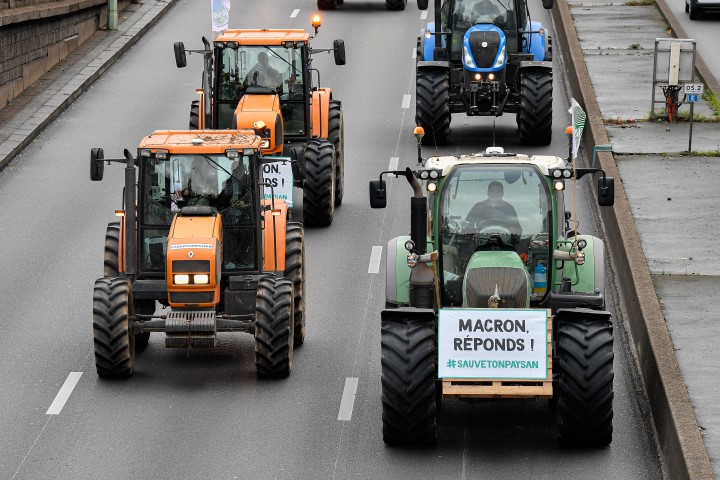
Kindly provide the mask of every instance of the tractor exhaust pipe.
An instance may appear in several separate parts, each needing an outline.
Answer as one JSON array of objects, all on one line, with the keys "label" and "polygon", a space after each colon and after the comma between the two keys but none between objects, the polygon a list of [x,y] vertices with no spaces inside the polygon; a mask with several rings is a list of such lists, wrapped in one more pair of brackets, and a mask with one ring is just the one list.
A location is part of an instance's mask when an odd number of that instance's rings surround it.
[{"label": "tractor exhaust pipe", "polygon": [[426,253],[427,249],[427,202],[422,189],[422,185],[412,172],[408,166],[405,172],[406,178],[413,189],[414,195],[411,199],[411,239],[415,245],[415,251],[420,254]]},{"label": "tractor exhaust pipe", "polygon": [[137,206],[135,161],[133,156],[126,148],[123,153],[126,159],[125,178],[125,246],[125,274],[132,275],[137,273],[137,250],[136,235],[137,213]]}]

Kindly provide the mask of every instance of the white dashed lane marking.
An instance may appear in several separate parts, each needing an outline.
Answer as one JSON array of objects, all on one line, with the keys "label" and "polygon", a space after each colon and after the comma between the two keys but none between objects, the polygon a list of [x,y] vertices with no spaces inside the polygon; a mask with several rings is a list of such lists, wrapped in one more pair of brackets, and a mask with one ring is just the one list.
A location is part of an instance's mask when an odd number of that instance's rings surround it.
[{"label": "white dashed lane marking", "polygon": [[58,415],[61,411],[72,393],[82,374],[82,372],[71,372],[64,383],[48,410],[47,409],[46,415]]},{"label": "white dashed lane marking", "polygon": [[426,20],[428,15],[428,12],[429,11],[425,10],[421,12],[420,19],[422,20]]},{"label": "white dashed lane marking", "polygon": [[411,95],[408,94],[403,96],[402,107],[404,109],[408,109],[410,105]]},{"label": "white dashed lane marking", "polygon": [[354,377],[348,377],[346,379],[343,393],[338,416],[338,421],[350,421],[351,419],[359,379]]},{"label": "white dashed lane marking", "polygon": [[294,9],[290,16],[290,18],[296,18],[298,15],[300,11],[299,9]]},{"label": "white dashed lane marking", "polygon": [[369,264],[368,273],[373,274],[378,274],[379,270],[383,247],[381,246],[374,246],[373,245]]},{"label": "white dashed lane marking", "polygon": [[399,157],[391,157],[389,164],[388,170],[390,171],[394,171],[397,170],[399,161]]}]

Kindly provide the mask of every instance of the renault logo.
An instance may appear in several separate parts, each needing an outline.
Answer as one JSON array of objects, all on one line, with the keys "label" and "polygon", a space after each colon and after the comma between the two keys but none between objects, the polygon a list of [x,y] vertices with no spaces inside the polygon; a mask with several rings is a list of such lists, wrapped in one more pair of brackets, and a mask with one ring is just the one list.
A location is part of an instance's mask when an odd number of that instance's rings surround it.
[{"label": "renault logo", "polygon": [[485,48],[488,46],[488,43],[484,41],[481,44],[482,47]]},{"label": "renault logo", "polygon": [[188,257],[191,258],[195,257],[194,256],[194,255],[193,251],[189,251],[188,253]]}]

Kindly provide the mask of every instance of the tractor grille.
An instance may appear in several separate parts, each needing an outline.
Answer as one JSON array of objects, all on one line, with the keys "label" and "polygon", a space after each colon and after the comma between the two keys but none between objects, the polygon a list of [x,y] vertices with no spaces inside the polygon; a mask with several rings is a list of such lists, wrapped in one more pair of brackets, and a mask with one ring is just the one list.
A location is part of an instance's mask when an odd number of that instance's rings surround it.
[{"label": "tractor grille", "polygon": [[489,308],[488,300],[494,293],[496,284],[501,300],[500,308],[527,308],[527,298],[528,292],[526,272],[518,268],[496,267],[497,268],[476,268],[468,270],[466,274],[466,299],[468,308]]},{"label": "tractor grille", "polygon": [[178,303],[199,304],[212,303],[214,299],[214,292],[210,291],[211,292],[170,292],[170,301],[175,304]]},{"label": "tractor grille", "polygon": [[498,32],[494,31],[475,31],[470,33],[469,41],[472,54],[476,64],[480,68],[491,68],[497,55],[500,41],[500,36]]},{"label": "tractor grille", "polygon": [[410,284],[410,306],[418,308],[433,308],[433,285],[414,285]]}]

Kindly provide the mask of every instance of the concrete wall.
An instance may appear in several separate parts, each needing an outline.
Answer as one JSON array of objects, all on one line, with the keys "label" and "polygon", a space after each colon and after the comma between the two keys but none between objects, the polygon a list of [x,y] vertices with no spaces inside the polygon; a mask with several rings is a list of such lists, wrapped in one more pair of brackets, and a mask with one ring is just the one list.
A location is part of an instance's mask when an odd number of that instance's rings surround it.
[{"label": "concrete wall", "polygon": [[[107,0],[59,0],[55,1],[21,0],[0,0],[0,109],[6,105],[72,52],[107,23]],[[118,0],[118,11],[131,1]]]}]

